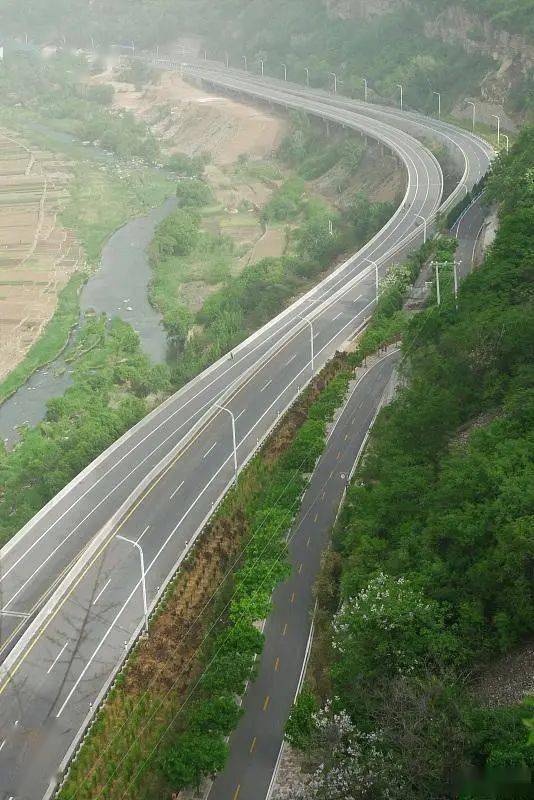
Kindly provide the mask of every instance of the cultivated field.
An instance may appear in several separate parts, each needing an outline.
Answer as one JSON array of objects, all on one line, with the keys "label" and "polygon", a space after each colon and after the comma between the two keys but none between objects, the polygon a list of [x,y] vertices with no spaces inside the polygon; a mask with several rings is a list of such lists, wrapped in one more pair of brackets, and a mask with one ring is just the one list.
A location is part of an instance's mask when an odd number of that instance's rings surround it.
[{"label": "cultivated field", "polygon": [[39,337],[56,308],[58,294],[73,273],[82,263],[81,249],[72,234],[57,225],[57,216],[64,203],[69,175],[65,165],[49,153],[30,149],[12,134],[0,129],[0,381],[24,358],[31,346]]}]

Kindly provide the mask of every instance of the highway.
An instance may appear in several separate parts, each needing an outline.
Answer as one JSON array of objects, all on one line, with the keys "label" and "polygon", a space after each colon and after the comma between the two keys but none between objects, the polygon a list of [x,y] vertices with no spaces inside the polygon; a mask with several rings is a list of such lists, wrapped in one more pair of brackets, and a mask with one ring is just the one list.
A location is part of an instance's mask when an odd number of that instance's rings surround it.
[{"label": "highway", "polygon": [[[139,553],[125,538],[140,543],[146,564],[148,605],[154,607],[165,586],[234,478],[231,413],[235,419],[238,464],[241,469],[314,372],[318,371],[347,337],[366,321],[376,300],[375,261],[383,276],[388,266],[422,240],[424,219],[430,221],[442,202],[442,174],[438,163],[424,145],[392,123],[349,109],[341,97],[338,102],[293,94],[266,85],[262,96],[269,101],[302,109],[363,132],[392,148],[405,165],[408,186],[404,202],[381,232],[358,253],[331,273],[323,282],[190,383],[110,448],[52,501],[1,552],[1,609],[3,661],[0,674],[0,797],[38,800],[51,790],[58,772],[143,625]],[[473,185],[489,165],[489,147],[461,131],[458,138],[470,141],[470,151],[463,143],[457,147],[465,154],[464,180]],[[263,91],[248,76],[221,75],[210,69],[209,81],[258,97]],[[421,126],[432,126],[435,122],[422,118]],[[313,337],[313,365],[310,341],[310,324]]]}]

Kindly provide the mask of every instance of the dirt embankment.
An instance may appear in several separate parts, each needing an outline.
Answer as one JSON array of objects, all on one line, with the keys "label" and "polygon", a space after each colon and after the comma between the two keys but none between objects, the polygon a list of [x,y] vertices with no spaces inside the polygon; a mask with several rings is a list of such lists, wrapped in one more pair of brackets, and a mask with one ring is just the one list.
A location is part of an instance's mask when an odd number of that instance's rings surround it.
[{"label": "dirt embankment", "polygon": [[57,225],[57,216],[64,202],[69,175],[66,165],[50,154],[28,148],[11,134],[0,130],[0,381],[24,358],[31,345],[37,340],[56,309],[58,294],[70,277],[83,263],[82,253],[78,243],[70,232]]},{"label": "dirt embankment", "polygon": [[209,152],[215,165],[223,166],[235,163],[242,154],[257,159],[269,158],[277,148],[286,129],[286,124],[283,119],[254,107],[236,102],[226,97],[208,93],[184,81],[175,73],[163,72],[158,82],[138,91],[131,84],[118,82],[110,71],[93,78],[94,83],[109,83],[115,88],[114,107],[131,111],[149,125],[167,153],[182,152],[193,155]]}]

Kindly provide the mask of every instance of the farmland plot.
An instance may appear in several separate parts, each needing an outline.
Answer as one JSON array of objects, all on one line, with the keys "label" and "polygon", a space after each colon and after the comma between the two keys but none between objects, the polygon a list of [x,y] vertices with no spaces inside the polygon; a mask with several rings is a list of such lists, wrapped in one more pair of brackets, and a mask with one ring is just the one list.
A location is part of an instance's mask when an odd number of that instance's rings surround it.
[{"label": "farmland plot", "polygon": [[33,343],[37,340],[56,309],[58,293],[65,285],[74,271],[81,267],[83,260],[81,249],[73,234],[57,225],[57,218],[67,198],[67,185],[70,177],[67,166],[50,154],[29,148],[8,132],[0,130],[0,381],[23,359]]}]

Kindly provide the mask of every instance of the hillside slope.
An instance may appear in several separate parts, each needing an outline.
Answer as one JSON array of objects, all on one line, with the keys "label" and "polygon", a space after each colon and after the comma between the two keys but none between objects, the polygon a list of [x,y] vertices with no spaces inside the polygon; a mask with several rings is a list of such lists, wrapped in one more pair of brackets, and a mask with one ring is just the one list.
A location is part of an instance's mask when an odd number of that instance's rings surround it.
[{"label": "hillside slope", "polygon": [[436,111],[436,98],[431,91],[441,91],[445,113],[469,96],[504,105],[506,111],[522,120],[534,111],[534,0],[371,0],[232,0],[111,0],[35,0],[29,9],[14,0],[0,0],[0,33],[23,37],[28,30],[36,41],[49,40],[87,48],[95,40],[97,45],[130,44],[133,39],[137,48],[161,46],[189,32],[203,36],[211,53],[222,59],[227,50],[235,63],[242,64],[242,56],[247,54],[250,63],[262,55],[269,73],[281,75],[281,62],[287,63],[294,79],[303,80],[306,65],[316,86],[327,81],[329,71],[339,71],[345,93],[361,95],[364,76],[379,96],[396,100],[397,84],[404,83],[406,103],[427,111]]},{"label": "hillside slope", "polygon": [[[534,711],[532,699],[523,705],[494,707],[494,698],[474,689],[473,678],[534,635],[534,479],[534,316],[532,312],[534,183],[534,128],[525,129],[510,157],[498,161],[488,182],[488,196],[500,203],[500,229],[483,266],[463,282],[455,311],[450,274],[442,273],[442,309],[433,304],[413,320],[404,343],[407,381],[396,400],[381,413],[371,436],[369,451],[348,493],[320,588],[319,638],[322,643],[310,684],[325,709],[314,716],[314,697],[304,693],[288,728],[290,741],[306,751],[306,767],[315,775],[305,791],[290,793],[291,800],[333,797],[336,783],[343,778],[347,797],[416,800],[457,797],[527,797],[534,766],[534,741],[529,743],[526,723]],[[511,794],[510,784],[524,781],[526,792]],[[486,793],[497,786],[507,793]]]}]

